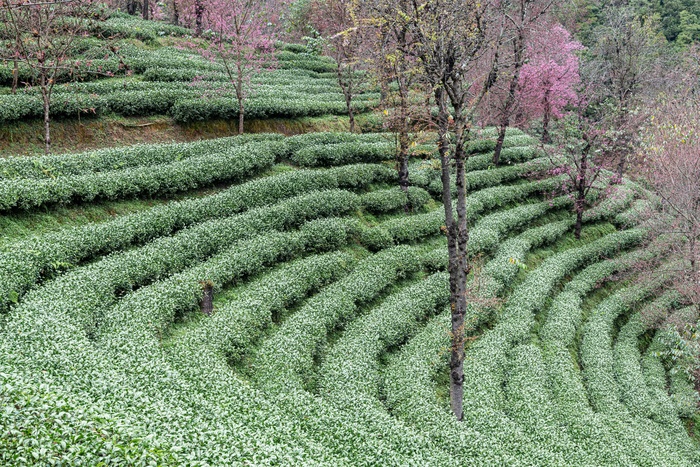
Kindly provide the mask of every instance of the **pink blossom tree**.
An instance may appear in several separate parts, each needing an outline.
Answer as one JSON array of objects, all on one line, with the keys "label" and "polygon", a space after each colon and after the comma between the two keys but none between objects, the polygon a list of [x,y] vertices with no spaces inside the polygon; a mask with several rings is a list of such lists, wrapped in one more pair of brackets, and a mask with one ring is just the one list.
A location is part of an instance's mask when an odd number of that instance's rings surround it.
[{"label": "pink blossom tree", "polygon": [[546,19],[546,15],[554,0],[511,0],[507,1],[496,2],[495,6],[496,14],[500,21],[501,27],[497,29],[495,58],[499,72],[499,76],[493,91],[499,98],[492,100],[495,105],[494,111],[499,128],[493,159],[493,164],[498,165],[505,137],[506,130],[516,109],[518,89],[521,71],[527,60],[528,44],[531,35],[539,33],[538,29]]},{"label": "pink blossom tree", "polygon": [[549,124],[552,117],[561,119],[563,110],[567,105],[577,103],[576,87],[580,84],[579,67],[579,60],[576,52],[584,48],[578,41],[573,40],[570,33],[561,25],[555,24],[545,28],[538,34],[533,34],[527,47],[528,61],[522,67],[519,78],[520,110],[521,120],[526,121],[542,118],[543,122],[543,129],[542,138],[544,143],[550,143]]},{"label": "pink blossom tree", "polygon": [[199,14],[204,12],[202,23],[207,32],[202,40],[192,44],[202,55],[222,65],[229,80],[233,85],[238,106],[238,134],[244,133],[245,103],[250,94],[254,76],[274,64],[273,52],[276,35],[269,20],[272,15],[268,2],[256,0],[197,0],[193,3],[195,20],[199,30]]}]

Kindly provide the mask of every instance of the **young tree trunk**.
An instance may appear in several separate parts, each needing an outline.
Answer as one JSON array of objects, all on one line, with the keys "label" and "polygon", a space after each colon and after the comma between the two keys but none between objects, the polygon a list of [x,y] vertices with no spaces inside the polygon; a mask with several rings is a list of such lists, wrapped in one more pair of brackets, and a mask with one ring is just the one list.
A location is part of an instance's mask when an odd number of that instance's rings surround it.
[{"label": "young tree trunk", "polygon": [[626,164],[626,157],[623,153],[620,157],[620,161],[618,162],[617,169],[617,174],[620,179],[623,177]]},{"label": "young tree trunk", "polygon": [[550,117],[549,112],[545,112],[543,118],[543,123],[542,142],[545,144],[551,144],[552,141],[551,136],[549,132],[549,127]]},{"label": "young tree trunk", "polygon": [[149,4],[149,0],[143,0],[143,7],[142,16],[144,20],[149,20],[150,13]]},{"label": "young tree trunk", "polygon": [[348,83],[343,83],[342,71],[338,70],[338,80],[341,85],[345,101],[349,119],[349,131],[354,134],[355,130],[355,119],[354,112],[352,104],[352,99],[353,95],[352,90],[352,85]]},{"label": "young tree trunk", "polygon": [[[50,126],[50,93],[43,89],[42,90],[43,105],[44,115],[44,134],[45,150],[45,154],[50,154],[51,149]],[[42,76],[42,89],[44,86],[45,82],[45,77]]]},{"label": "young tree trunk", "polygon": [[545,144],[551,144],[552,142],[551,136],[549,132],[549,126],[551,115],[551,106],[549,100],[549,89],[546,89],[544,97],[544,106],[543,125],[542,142]]},{"label": "young tree trunk", "polygon": [[464,318],[466,311],[466,276],[468,271],[467,250],[466,205],[465,172],[463,144],[459,144],[455,150],[457,201],[457,219],[454,218],[452,202],[450,169],[448,113],[445,92],[441,87],[434,91],[438,110],[438,147],[441,161],[442,199],[445,212],[445,232],[447,236],[450,280],[451,323],[452,343],[450,363],[450,402],[452,411],[456,418],[461,421],[463,417],[464,345],[465,341],[464,330]]},{"label": "young tree trunk", "polygon": [[244,104],[242,100],[240,100],[239,103],[239,109],[238,134],[240,135],[244,134],[244,116],[245,112],[244,108]]},{"label": "young tree trunk", "polygon": [[578,175],[576,179],[576,196],[575,205],[576,219],[574,235],[577,240],[580,240],[582,227],[583,216],[585,205],[585,201],[587,182],[587,173],[588,169],[587,165],[588,149],[587,145],[583,151],[578,170]]},{"label": "young tree trunk", "polygon": [[[398,160],[399,164],[398,170],[399,180],[399,185],[402,190],[407,193],[409,185],[409,171],[408,167],[409,147],[409,103],[408,98],[409,86],[406,80],[402,77],[398,75],[397,80],[399,85],[400,101],[399,144],[399,156]],[[404,207],[405,212],[409,213],[409,202]]]},{"label": "young tree trunk", "polygon": [[507,94],[502,111],[497,142],[494,153],[493,161],[494,165],[498,166],[500,160],[500,156],[507,127],[510,123],[511,117],[515,106],[517,89],[519,81],[520,72],[524,64],[525,52],[525,36],[524,25],[526,12],[524,6],[520,12],[520,19],[521,23],[517,35],[514,39],[513,46],[514,67],[510,80]]},{"label": "young tree trunk", "polygon": [[12,90],[12,94],[16,94],[17,89],[18,85],[19,73],[19,66],[18,61],[16,58],[14,61],[13,75]]},{"label": "young tree trunk", "polygon": [[[237,97],[239,110],[238,115],[238,134],[240,135],[244,134],[244,122],[245,110],[243,80],[243,67],[241,62],[237,62],[237,66],[236,87],[236,95]],[[231,75],[229,72],[229,78]]]},{"label": "young tree trunk", "polygon": [[203,20],[204,6],[201,0],[195,0],[195,4],[194,8],[195,12],[195,35],[198,37],[202,35],[203,29]]},{"label": "young tree trunk", "polygon": [[[408,192],[409,182],[408,155],[408,140],[401,135],[399,139],[398,168],[399,183],[400,189],[406,193]],[[410,211],[408,200],[403,210],[407,213]]]},{"label": "young tree trunk", "polygon": [[499,126],[499,130],[493,157],[493,164],[498,167],[500,160],[500,155],[502,150],[505,137],[506,133],[507,125],[508,125],[507,118],[504,118]]},{"label": "young tree trunk", "polygon": [[178,26],[179,26],[179,12],[177,4],[177,0],[173,0],[172,2],[172,6],[173,12],[172,21],[173,25]]},{"label": "young tree trunk", "polygon": [[349,132],[354,133],[356,127],[354,113],[351,105],[348,106],[349,126]]},{"label": "young tree trunk", "polygon": [[200,304],[200,309],[203,314],[210,316],[213,312],[213,288],[210,282],[202,282],[203,291],[203,295]]},{"label": "young tree trunk", "polygon": [[576,239],[579,240],[581,239],[582,224],[583,216],[583,212],[582,202],[579,207],[579,203],[577,199],[576,204],[576,218],[574,234]]}]

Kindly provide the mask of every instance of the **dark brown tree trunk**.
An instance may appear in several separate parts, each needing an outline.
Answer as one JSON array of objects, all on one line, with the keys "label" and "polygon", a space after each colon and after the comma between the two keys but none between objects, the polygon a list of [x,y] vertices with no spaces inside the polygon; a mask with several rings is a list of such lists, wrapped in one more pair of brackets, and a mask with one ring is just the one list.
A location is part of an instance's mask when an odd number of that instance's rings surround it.
[{"label": "dark brown tree trunk", "polygon": [[194,6],[195,14],[195,35],[199,37],[203,31],[203,20],[204,6],[201,0],[195,0],[195,8]]},{"label": "dark brown tree trunk", "polygon": [[588,161],[588,150],[589,146],[585,146],[587,147],[582,151],[580,163],[578,170],[578,175],[576,179],[576,198],[574,206],[575,206],[576,218],[575,229],[574,233],[577,240],[580,240],[582,227],[583,216],[585,205],[585,200],[587,184],[587,173],[588,169],[587,165]]},{"label": "dark brown tree trunk", "polygon": [[172,22],[175,26],[179,26],[179,12],[177,4],[177,0],[173,0],[172,3],[173,13]]},{"label": "dark brown tree trunk", "polygon": [[455,153],[457,200],[457,219],[454,218],[452,202],[450,168],[448,112],[445,91],[441,88],[436,88],[435,97],[438,108],[438,147],[441,161],[442,199],[445,212],[445,232],[447,236],[448,247],[450,282],[451,325],[452,341],[450,364],[450,401],[452,412],[459,421],[463,419],[464,345],[465,341],[464,330],[464,319],[466,311],[466,275],[468,270],[467,249],[468,232],[466,226],[466,197],[464,157],[463,144],[458,144]]},{"label": "dark brown tree trunk", "polygon": [[[399,145],[398,164],[399,186],[407,194],[409,185],[409,170],[408,166],[409,150],[408,104],[408,94],[407,83],[399,77],[398,79],[400,88],[400,118],[399,127],[400,131],[399,138]],[[407,203],[404,207],[404,211],[408,213],[410,209],[409,204],[407,199]]]},{"label": "dark brown tree trunk", "polygon": [[545,144],[551,144],[552,140],[549,132],[550,112],[547,104],[546,106],[543,118],[543,125],[542,142]]},{"label": "dark brown tree trunk", "polygon": [[500,162],[500,157],[506,133],[508,122],[506,121],[502,121],[500,127],[499,125],[499,130],[493,157],[493,165],[498,166]]},{"label": "dark brown tree trunk", "polygon": [[213,288],[210,282],[202,282],[203,291],[203,295],[200,304],[200,309],[202,313],[208,316],[213,313]]},{"label": "dark brown tree trunk", "polygon": [[581,239],[582,224],[583,214],[583,209],[584,208],[576,206],[576,218],[574,234],[576,239],[579,240]]},{"label": "dark brown tree trunk", "polygon": [[19,73],[19,67],[18,60],[15,59],[14,62],[13,75],[12,90],[12,94],[16,94],[17,89],[18,85]]},{"label": "dark brown tree trunk", "polygon": [[47,81],[46,77],[43,73],[40,79],[42,96],[43,100],[44,122],[44,132],[45,154],[50,154],[51,149],[50,126],[50,97],[51,91],[46,88],[50,85]]},{"label": "dark brown tree trunk", "polygon": [[142,16],[144,20],[148,20],[150,19],[150,15],[149,0],[143,0],[143,7]]},{"label": "dark brown tree trunk", "polygon": [[349,131],[354,134],[356,126],[354,113],[352,107],[352,106],[349,102],[348,105],[349,127]]},{"label": "dark brown tree trunk", "polygon": [[[240,135],[244,134],[244,128],[245,108],[243,82],[243,67],[241,62],[237,63],[236,92],[238,103],[239,110],[238,115],[238,134]],[[229,78],[231,75],[229,72]]]},{"label": "dark brown tree trunk", "polygon": [[507,95],[502,111],[497,142],[494,153],[493,161],[494,165],[498,166],[500,161],[500,156],[507,128],[510,123],[511,117],[515,107],[517,90],[521,68],[524,64],[525,41],[524,24],[526,11],[521,7],[520,16],[521,25],[518,29],[518,33],[513,42],[513,55],[514,59],[513,72],[510,81]]},{"label": "dark brown tree trunk", "polygon": [[349,120],[349,130],[351,133],[355,133],[355,117],[353,108],[352,103],[353,93],[352,84],[345,82],[342,75],[342,72],[339,67],[337,74],[338,80],[342,90],[344,97],[348,114]]},{"label": "dark brown tree trunk", "polygon": [[617,174],[620,179],[623,177],[626,164],[626,157],[623,153],[620,157],[620,161],[618,162],[617,169]]},{"label": "dark brown tree trunk", "polygon": [[241,100],[239,109],[238,130],[238,134],[240,135],[244,134],[244,105],[242,101]]},{"label": "dark brown tree trunk", "polygon": [[[399,185],[401,190],[407,194],[409,185],[408,153],[408,141],[402,137],[400,137],[399,145],[398,164]],[[410,210],[408,198],[404,210],[407,214]]]}]

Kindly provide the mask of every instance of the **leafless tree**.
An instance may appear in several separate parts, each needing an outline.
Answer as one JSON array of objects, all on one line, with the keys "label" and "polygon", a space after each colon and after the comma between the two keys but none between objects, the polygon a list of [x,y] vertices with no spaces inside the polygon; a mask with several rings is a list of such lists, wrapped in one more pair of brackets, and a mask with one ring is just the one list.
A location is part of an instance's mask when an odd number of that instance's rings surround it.
[{"label": "leafless tree", "polygon": [[[437,106],[437,143],[441,162],[442,198],[445,214],[445,233],[447,237],[449,260],[452,346],[450,364],[450,391],[451,409],[457,419],[461,420],[463,416],[463,398],[465,326],[465,316],[467,309],[467,277],[471,271],[472,261],[467,245],[469,237],[466,206],[465,162],[469,156],[465,148],[470,136],[477,108],[493,82],[493,68],[484,76],[479,65],[490,46],[488,38],[493,19],[490,15],[489,3],[476,0],[430,0],[425,2],[409,1],[406,13],[411,22],[411,32],[417,41],[416,54],[421,64],[425,78],[434,95]],[[451,167],[456,171],[456,216],[451,191]]]},{"label": "leafless tree", "polygon": [[51,145],[50,130],[50,109],[52,93],[59,77],[67,73],[73,75],[76,69],[84,62],[72,56],[71,51],[76,40],[85,35],[88,28],[87,23],[95,17],[98,4],[93,0],[47,0],[39,2],[28,2],[20,0],[3,0],[0,4],[1,12],[14,39],[11,46],[0,51],[3,55],[0,59],[11,60],[25,65],[31,72],[34,84],[39,87],[43,101],[44,115],[44,132],[45,152],[49,154]]},{"label": "leafless tree", "polygon": [[592,59],[584,68],[584,80],[600,83],[599,110],[606,118],[608,130],[605,136],[605,150],[617,159],[617,174],[622,176],[630,159],[634,153],[640,126],[648,115],[643,103],[646,92],[657,87],[656,82],[662,78],[657,72],[664,41],[651,18],[644,19],[638,18],[631,7],[613,7],[606,16],[606,22],[595,31],[596,44],[592,49]]}]

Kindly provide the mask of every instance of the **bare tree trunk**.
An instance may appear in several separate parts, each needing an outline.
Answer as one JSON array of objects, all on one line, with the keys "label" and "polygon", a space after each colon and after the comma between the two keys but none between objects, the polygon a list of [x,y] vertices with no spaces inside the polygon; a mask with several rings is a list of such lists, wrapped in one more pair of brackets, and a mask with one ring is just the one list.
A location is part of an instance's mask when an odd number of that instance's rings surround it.
[{"label": "bare tree trunk", "polygon": [[[399,76],[397,78],[399,86],[400,98],[399,146],[398,165],[399,185],[402,190],[407,193],[409,185],[409,171],[408,167],[409,147],[408,98],[408,83]],[[409,213],[409,205],[408,201],[404,208],[405,212]]]},{"label": "bare tree trunk", "polygon": [[238,130],[238,134],[240,135],[244,134],[244,104],[242,100],[239,100],[239,113]]},{"label": "bare tree trunk", "polygon": [[18,85],[19,73],[19,64],[17,59],[15,59],[14,62],[13,75],[12,90],[12,94],[16,94],[17,89]]},{"label": "bare tree trunk", "polygon": [[458,219],[454,218],[452,206],[448,126],[448,113],[445,92],[441,87],[435,90],[435,97],[438,108],[438,147],[441,161],[442,199],[445,212],[445,232],[447,236],[449,263],[452,343],[450,363],[450,401],[452,412],[459,421],[463,419],[463,392],[464,372],[463,368],[464,354],[464,318],[466,311],[466,281],[467,263],[466,250],[468,235],[466,227],[466,200],[464,154],[463,145],[459,145],[455,153],[457,176],[456,184],[458,193],[457,206]]},{"label": "bare tree trunk", "polygon": [[50,138],[50,106],[51,86],[46,77],[45,70],[41,70],[40,79],[40,86],[43,102],[44,124],[44,132],[45,154],[50,154],[51,139]]},{"label": "bare tree trunk", "polygon": [[620,179],[623,177],[626,164],[626,154],[621,154],[620,159],[617,166],[617,174]]},{"label": "bare tree trunk", "polygon": [[580,240],[582,227],[583,216],[585,205],[585,201],[587,181],[586,177],[588,169],[587,164],[587,156],[588,147],[583,150],[581,160],[578,171],[578,175],[576,185],[577,191],[575,204],[576,218],[575,229],[574,233],[577,240]]},{"label": "bare tree trunk", "polygon": [[42,90],[43,103],[44,117],[44,132],[45,152],[47,155],[50,154],[51,149],[50,126],[50,96],[46,91]]},{"label": "bare tree trunk", "polygon": [[500,156],[504,142],[507,127],[508,123],[507,118],[503,118],[500,125],[493,158],[493,164],[498,166],[500,161]]},{"label": "bare tree trunk", "polygon": [[173,14],[172,18],[172,22],[175,26],[179,26],[179,12],[177,4],[177,0],[173,0],[172,2]]},{"label": "bare tree trunk", "polygon": [[520,25],[518,28],[518,33],[513,42],[513,56],[514,58],[513,73],[510,79],[508,91],[502,112],[497,142],[494,153],[493,161],[494,165],[498,166],[505,136],[506,130],[510,122],[516,101],[516,96],[520,73],[521,69],[524,64],[525,42],[524,22],[526,13],[524,3],[521,3],[520,16]]},{"label": "bare tree trunk", "polygon": [[356,132],[355,131],[355,127],[356,127],[354,114],[351,103],[347,103],[348,107],[349,125],[349,131],[352,133]]},{"label": "bare tree trunk", "polygon": [[143,7],[142,16],[144,20],[149,20],[150,13],[149,4],[149,0],[143,0]]},{"label": "bare tree trunk", "polygon": [[354,112],[352,104],[353,92],[352,88],[352,84],[344,81],[342,74],[342,72],[339,67],[337,74],[338,81],[342,89],[345,101],[349,119],[349,131],[354,134],[355,130],[355,119]]},{"label": "bare tree trunk", "polygon": [[583,205],[579,206],[579,202],[577,199],[576,204],[576,218],[574,234],[576,239],[579,240],[581,239],[582,224],[583,214]]},{"label": "bare tree trunk", "polygon": [[551,136],[549,132],[550,112],[546,108],[545,111],[543,118],[543,125],[542,142],[545,144],[551,144],[552,141]]},{"label": "bare tree trunk", "polygon": [[213,288],[210,282],[202,282],[203,291],[203,295],[200,304],[200,309],[202,313],[208,316],[212,314],[213,310]]},{"label": "bare tree trunk", "polygon": [[[399,185],[400,189],[406,193],[408,192],[409,182],[408,155],[408,141],[402,134],[399,139],[398,167]],[[407,213],[410,211],[408,200],[403,210]]]},{"label": "bare tree trunk", "polygon": [[[238,134],[240,135],[244,134],[244,122],[245,110],[243,82],[243,67],[241,62],[238,62],[237,65],[236,88],[236,92],[238,103],[239,110],[238,115]],[[229,78],[231,75],[229,72]]]},{"label": "bare tree trunk", "polygon": [[195,35],[198,37],[202,35],[203,29],[203,20],[204,6],[201,0],[195,0],[195,4],[194,8],[195,12]]}]

